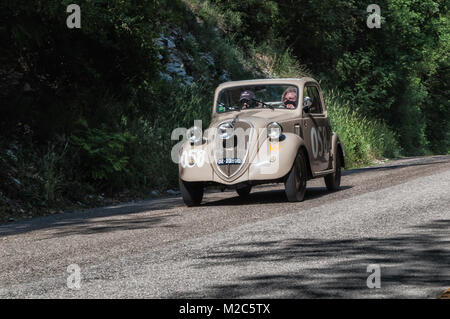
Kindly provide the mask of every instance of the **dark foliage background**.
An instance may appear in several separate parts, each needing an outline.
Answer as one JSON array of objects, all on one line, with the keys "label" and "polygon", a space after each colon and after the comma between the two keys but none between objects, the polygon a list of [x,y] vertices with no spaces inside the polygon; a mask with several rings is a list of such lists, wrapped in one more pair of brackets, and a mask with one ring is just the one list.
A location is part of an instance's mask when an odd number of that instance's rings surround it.
[{"label": "dark foliage background", "polygon": [[[304,0],[228,0],[190,1],[136,0],[132,1],[82,0],[76,2],[81,7],[82,29],[68,29],[66,7],[72,0],[2,0],[0,8],[0,216],[26,216],[63,208],[97,204],[107,196],[146,196],[151,191],[177,187],[177,169],[170,159],[172,128],[192,126],[194,119],[209,120],[214,86],[223,81],[268,76],[300,76],[307,73],[319,79],[325,91],[333,124],[348,146],[350,162],[354,167],[383,156],[416,155],[450,152],[449,62],[450,36],[448,2],[443,0],[383,0],[376,3],[381,7],[382,25],[381,29],[368,29],[366,25],[368,1]],[[182,71],[169,73],[169,67],[178,61]]]}]

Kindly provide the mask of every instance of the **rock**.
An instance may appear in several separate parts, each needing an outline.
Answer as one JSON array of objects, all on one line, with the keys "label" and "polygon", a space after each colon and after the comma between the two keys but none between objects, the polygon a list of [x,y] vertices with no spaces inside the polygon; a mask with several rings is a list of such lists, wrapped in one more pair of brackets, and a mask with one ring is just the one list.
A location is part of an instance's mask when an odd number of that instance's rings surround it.
[{"label": "rock", "polygon": [[165,39],[164,35],[161,34],[160,37],[155,40],[155,43],[161,48],[165,47]]},{"label": "rock", "polygon": [[171,35],[175,37],[179,36],[181,32],[182,32],[180,28],[173,28],[171,31]]},{"label": "rock", "polygon": [[167,48],[170,49],[175,49],[176,47],[175,43],[172,37],[168,39],[167,40]]},{"label": "rock", "polygon": [[186,75],[186,72],[184,68],[184,65],[177,62],[172,63],[172,62],[167,64],[166,69],[167,72],[176,74],[177,75],[182,77]]},{"label": "rock", "polygon": [[186,76],[184,79],[184,83],[189,86],[193,85],[194,79],[192,76]]},{"label": "rock", "polygon": [[165,47],[169,49],[175,49],[176,47],[175,40],[174,42],[174,37],[170,36],[171,37],[167,37],[163,34],[160,34],[160,37],[156,39],[155,38],[155,42],[160,48],[164,48]]},{"label": "rock", "polygon": [[204,53],[200,54],[201,61],[202,60],[209,66],[213,67],[215,66],[215,62],[213,57],[209,54],[205,53]]},{"label": "rock", "polygon": [[[164,64],[165,70],[160,73],[160,78],[167,81],[171,81],[175,78],[180,78],[180,82],[181,86],[190,86],[194,85],[194,76],[188,75],[185,64],[190,65],[194,63],[195,59],[190,55],[177,49],[176,42],[179,41],[195,41],[195,37],[190,33],[184,36],[182,30],[178,28],[174,28],[170,30],[169,36],[162,34],[160,34],[159,38],[155,39],[155,42],[161,49],[166,48],[168,55],[167,57],[168,63]],[[211,54],[203,53],[201,56],[202,61],[211,68],[215,73],[215,62]],[[160,61],[164,61],[164,56],[160,53],[158,53],[157,57]]]},{"label": "rock", "polygon": [[187,54],[185,55],[185,59],[188,63],[192,64],[194,61],[194,59],[191,55]]},{"label": "rock", "polygon": [[152,196],[159,196],[159,192],[155,190],[154,189],[151,193]]},{"label": "rock", "polygon": [[17,157],[13,152],[13,151],[8,149],[6,152],[6,153],[9,157],[15,161],[19,160],[17,158]]},{"label": "rock", "polygon": [[229,75],[227,71],[223,71],[223,73],[220,77],[219,80],[223,82],[227,82],[231,80]]},{"label": "rock", "polygon": [[171,52],[168,57],[169,61],[173,63],[183,64],[183,59],[173,52]]},{"label": "rock", "polygon": [[171,189],[170,189],[166,191],[168,192],[167,193],[170,195],[178,195],[181,193],[179,191],[175,191]]},{"label": "rock", "polygon": [[166,73],[160,72],[160,77],[165,80],[170,81],[174,80],[173,79],[173,77]]}]

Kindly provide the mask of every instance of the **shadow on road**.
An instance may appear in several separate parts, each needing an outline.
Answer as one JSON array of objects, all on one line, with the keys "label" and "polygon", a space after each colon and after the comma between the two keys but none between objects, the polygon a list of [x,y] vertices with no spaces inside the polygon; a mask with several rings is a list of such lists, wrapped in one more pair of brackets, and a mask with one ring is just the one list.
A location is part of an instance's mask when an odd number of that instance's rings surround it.
[{"label": "shadow on road", "polygon": [[[260,294],[275,295],[279,294],[287,298],[341,298],[345,297],[383,293],[389,288],[398,288],[402,286],[437,288],[450,286],[450,252],[448,248],[450,241],[450,220],[437,220],[425,225],[413,227],[409,233],[390,238],[379,237],[343,240],[323,240],[307,238],[293,238],[288,240],[251,242],[240,244],[231,244],[212,254],[200,259],[194,267],[206,271],[218,266],[229,266],[238,273],[237,267],[257,269],[260,264],[266,263],[272,273],[262,273],[231,278],[234,283],[222,285],[212,285],[196,293],[181,293],[174,297],[190,297],[207,296],[211,298],[245,298]],[[381,289],[369,289],[366,284],[369,274],[366,267],[370,264],[379,264],[381,268]],[[317,263],[308,265],[308,261],[332,260],[336,261],[324,267]],[[287,263],[291,265],[292,271],[286,272],[280,271]],[[399,294],[390,297],[403,297]],[[397,293],[401,293],[402,289],[398,289]]]},{"label": "shadow on road", "polygon": [[[164,199],[152,200],[135,203],[119,204],[121,205],[93,209],[37,218],[29,221],[22,221],[0,225],[0,237],[20,234],[36,230],[51,229],[50,237],[77,235],[86,235],[126,230],[147,229],[153,227],[161,227],[172,228],[177,226],[169,223],[171,218],[180,214],[173,214],[163,213],[156,215],[142,217],[137,214],[144,212],[162,210],[167,210],[176,207],[184,207],[183,201],[179,198],[166,198]],[[257,190],[246,198],[241,198],[235,193],[231,193],[237,196],[212,201],[201,205],[201,207],[224,206],[239,206],[255,204],[278,203],[287,203],[287,199],[283,190]],[[321,197],[331,193],[324,187],[308,187],[304,200],[309,200]],[[353,186],[342,186],[343,190],[351,188]],[[208,196],[214,196],[213,192]]]},{"label": "shadow on road", "polygon": [[137,216],[134,218],[117,218],[105,220],[92,220],[84,219],[76,221],[71,221],[59,223],[53,226],[53,230],[51,234],[48,238],[63,237],[77,235],[86,235],[116,232],[117,231],[125,231],[132,230],[147,229],[155,227],[170,228],[179,227],[176,225],[167,223],[171,217],[179,216],[179,214],[165,214],[155,216],[143,217]]},{"label": "shadow on road", "polygon": [[[152,200],[133,203],[129,203],[106,207],[90,209],[86,210],[36,218],[32,220],[28,220],[0,225],[0,237],[20,234],[36,230],[45,229],[51,229],[54,234],[62,236],[82,234],[83,235],[124,230],[142,229],[159,226],[170,218],[179,215],[175,214],[162,214],[143,217],[138,215],[134,216],[130,215],[148,211],[154,211],[184,206],[182,200],[178,198],[164,198],[166,199]],[[164,225],[164,227],[176,227],[173,225]]]},{"label": "shadow on road", "polygon": [[[285,203],[289,203],[285,194],[284,189],[270,190],[261,190],[257,189],[246,198],[239,197],[236,192],[234,197],[210,201],[201,206],[226,206],[258,204],[268,204]],[[304,201],[315,199],[330,194],[326,187],[307,187]],[[345,185],[347,186],[341,186],[341,190],[346,190],[351,188],[354,186]],[[232,192],[229,193],[233,194]]]}]

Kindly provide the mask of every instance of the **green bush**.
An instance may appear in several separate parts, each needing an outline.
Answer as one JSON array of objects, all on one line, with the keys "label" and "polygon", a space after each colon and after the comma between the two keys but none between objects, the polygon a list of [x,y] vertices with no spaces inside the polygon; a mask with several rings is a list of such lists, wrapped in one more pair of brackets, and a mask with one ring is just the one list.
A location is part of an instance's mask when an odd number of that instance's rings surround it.
[{"label": "green bush", "polygon": [[61,200],[61,197],[66,179],[63,170],[62,164],[65,160],[65,157],[67,153],[67,144],[60,150],[53,144],[49,144],[47,149],[43,155],[39,160],[37,166],[37,176],[39,179],[41,187],[39,197],[43,199],[44,206],[50,206]]},{"label": "green bush", "polygon": [[[67,144],[59,142],[49,142],[46,147],[38,148],[31,143],[27,143],[7,142],[3,141],[1,145],[6,152],[0,152],[0,158],[2,174],[1,173],[2,181],[0,193],[1,204],[3,212],[22,215],[31,212],[38,214],[51,208],[64,207],[67,203],[67,187],[70,183],[64,167],[69,163],[67,156]],[[3,198],[8,198],[8,205],[4,199]]]},{"label": "green bush", "polygon": [[177,187],[178,179],[177,165],[171,161],[171,149],[179,141],[171,141],[172,130],[178,127],[189,128],[194,125],[194,120],[202,120],[204,127],[209,124],[211,113],[211,103],[213,98],[214,88],[200,83],[183,87],[177,82],[159,81],[146,89],[150,90],[145,95],[153,104],[153,113],[127,122],[127,127],[136,138],[129,146],[130,155],[129,168],[129,175],[131,187],[139,188],[143,190],[157,189],[164,190],[170,187]]},{"label": "green bush", "polygon": [[401,149],[397,141],[395,134],[382,122],[378,120],[370,120],[358,114],[357,109],[352,109],[347,101],[333,91],[324,92],[324,97],[333,131],[337,133],[345,148],[347,168],[356,167],[369,164],[375,160],[384,157],[398,157],[401,153]]},{"label": "green bush", "polygon": [[86,121],[80,121],[79,126],[71,136],[70,139],[71,146],[78,151],[79,161],[79,166],[82,170],[81,175],[86,177],[88,181],[100,181],[103,185],[107,185],[114,187],[118,180],[121,181],[121,176],[129,173],[128,167],[130,158],[126,149],[137,138],[127,131],[123,132],[113,132],[104,127],[102,128],[90,128]]}]

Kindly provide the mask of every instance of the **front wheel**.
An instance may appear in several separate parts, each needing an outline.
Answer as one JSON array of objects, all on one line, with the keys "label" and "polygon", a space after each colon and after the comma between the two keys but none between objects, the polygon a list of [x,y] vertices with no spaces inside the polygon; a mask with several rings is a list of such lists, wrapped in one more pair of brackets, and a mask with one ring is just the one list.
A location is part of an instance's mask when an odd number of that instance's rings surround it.
[{"label": "front wheel", "polygon": [[186,182],[180,179],[179,180],[179,185],[182,196],[184,202],[188,207],[201,205],[200,204],[201,202],[203,197],[204,191],[204,186],[202,182]]},{"label": "front wheel", "polygon": [[303,152],[298,152],[292,168],[285,182],[285,192],[287,197],[290,202],[298,202],[303,201],[306,190],[307,178],[307,173],[306,162],[304,157]]},{"label": "front wheel", "polygon": [[329,191],[335,191],[339,190],[340,186],[341,176],[341,159],[339,155],[340,154],[337,154],[336,159],[336,163],[335,172],[324,177],[325,182],[326,186]]}]

